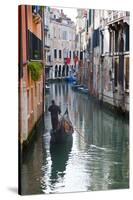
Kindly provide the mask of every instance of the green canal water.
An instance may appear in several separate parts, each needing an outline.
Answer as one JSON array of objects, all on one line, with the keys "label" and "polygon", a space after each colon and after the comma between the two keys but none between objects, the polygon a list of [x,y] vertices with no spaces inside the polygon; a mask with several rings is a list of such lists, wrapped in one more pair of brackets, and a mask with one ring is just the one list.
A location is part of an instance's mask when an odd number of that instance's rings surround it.
[{"label": "green canal water", "polygon": [[[100,106],[92,99],[85,95],[73,91],[70,84],[62,83],[54,83],[50,85],[50,93],[46,94],[45,117],[44,121],[45,125],[44,131],[38,131],[35,140],[30,149],[25,155],[22,166],[22,178],[21,182],[22,186],[22,194],[61,193],[68,192],[93,191],[129,188],[129,126],[128,122],[124,117],[117,115],[106,109]],[[63,113],[68,105],[68,108],[70,117],[75,129],[73,136],[73,140],[66,145],[56,145],[50,148],[50,136],[49,132],[51,128],[50,115],[47,110],[50,103],[53,98],[60,106]]]}]

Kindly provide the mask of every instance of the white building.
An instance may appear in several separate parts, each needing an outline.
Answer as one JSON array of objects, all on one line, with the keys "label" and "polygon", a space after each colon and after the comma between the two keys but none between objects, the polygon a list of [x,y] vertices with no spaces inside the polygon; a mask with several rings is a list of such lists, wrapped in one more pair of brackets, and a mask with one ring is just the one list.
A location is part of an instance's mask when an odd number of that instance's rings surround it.
[{"label": "white building", "polygon": [[68,77],[74,73],[75,69],[75,64],[74,60],[75,56],[75,26],[74,22],[70,21],[72,20],[66,16],[63,12],[63,10],[55,9],[57,8],[50,8],[49,13],[50,13],[49,22],[49,34],[50,32],[49,39],[50,43],[49,60],[49,73],[48,78],[51,79],[60,79]]}]

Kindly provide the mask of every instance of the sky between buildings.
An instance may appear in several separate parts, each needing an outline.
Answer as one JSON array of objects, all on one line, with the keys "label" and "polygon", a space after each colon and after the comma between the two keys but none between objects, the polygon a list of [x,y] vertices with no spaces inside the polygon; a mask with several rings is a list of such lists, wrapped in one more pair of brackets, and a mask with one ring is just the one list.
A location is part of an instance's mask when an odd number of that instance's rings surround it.
[{"label": "sky between buildings", "polygon": [[63,6],[62,10],[63,8],[64,14],[65,14],[70,18],[71,18],[72,21],[76,22],[77,10],[76,8],[64,8]]},{"label": "sky between buildings", "polygon": [[72,21],[76,22],[77,10],[76,8],[72,8],[60,7],[53,7],[51,8],[56,8],[60,10],[62,9],[65,15],[66,13],[67,17],[71,18]]}]

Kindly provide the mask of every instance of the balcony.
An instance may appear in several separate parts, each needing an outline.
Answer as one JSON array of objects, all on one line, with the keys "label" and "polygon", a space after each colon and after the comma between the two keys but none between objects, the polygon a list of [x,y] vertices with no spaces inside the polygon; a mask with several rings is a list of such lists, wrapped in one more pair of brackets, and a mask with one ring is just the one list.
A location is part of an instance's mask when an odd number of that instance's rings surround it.
[{"label": "balcony", "polygon": [[123,17],[124,19],[127,15],[128,14],[124,11],[114,11],[110,12],[107,18],[103,20],[105,20],[105,23],[109,24],[115,22],[116,22],[122,19]]}]

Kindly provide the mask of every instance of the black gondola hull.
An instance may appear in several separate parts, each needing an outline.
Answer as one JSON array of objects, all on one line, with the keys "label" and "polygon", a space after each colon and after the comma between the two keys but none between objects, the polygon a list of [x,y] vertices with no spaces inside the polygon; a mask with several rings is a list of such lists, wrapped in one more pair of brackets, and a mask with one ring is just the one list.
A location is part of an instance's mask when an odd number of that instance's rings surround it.
[{"label": "black gondola hull", "polygon": [[63,132],[60,131],[62,130],[53,131],[52,129],[50,132],[51,136],[50,143],[54,143],[52,144],[57,143],[65,143],[72,140],[73,137],[71,133],[70,134]]}]

